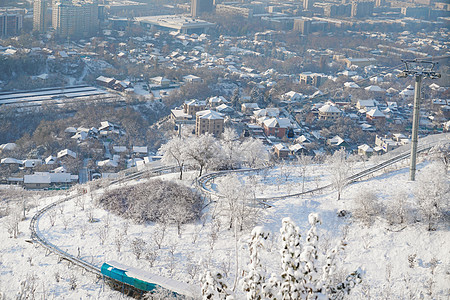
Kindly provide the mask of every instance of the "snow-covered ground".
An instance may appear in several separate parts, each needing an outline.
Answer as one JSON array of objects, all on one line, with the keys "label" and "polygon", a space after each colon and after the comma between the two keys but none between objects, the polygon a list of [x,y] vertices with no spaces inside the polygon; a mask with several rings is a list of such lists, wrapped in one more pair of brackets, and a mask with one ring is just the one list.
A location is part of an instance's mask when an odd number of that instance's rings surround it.
[{"label": "snow-covered ground", "polygon": [[[279,233],[282,218],[289,217],[297,223],[304,237],[309,227],[307,217],[312,211],[320,215],[322,223],[319,227],[320,244],[323,249],[329,249],[345,238],[347,245],[340,255],[341,274],[347,274],[359,267],[364,271],[363,281],[351,294],[351,299],[409,299],[410,292],[416,297],[421,291],[426,299],[448,299],[450,276],[450,236],[448,224],[440,224],[436,231],[427,231],[426,224],[410,222],[405,226],[391,226],[384,218],[376,217],[373,224],[368,226],[350,217],[338,217],[337,212],[342,210],[353,211],[356,198],[363,191],[372,190],[384,205],[388,205],[399,190],[411,193],[419,182],[408,182],[408,168],[400,163],[395,170],[353,184],[345,188],[341,200],[337,202],[336,191],[327,190],[320,194],[285,199],[272,202],[272,208],[259,211],[258,223],[272,233],[267,249],[263,251],[262,263],[268,272],[280,272]],[[94,206],[89,193],[74,201],[69,201],[43,216],[39,224],[40,232],[51,242],[66,251],[98,266],[105,261],[113,260],[154,273],[197,285],[198,275],[206,269],[214,269],[223,273],[228,284],[232,288],[235,275],[234,238],[225,215],[216,214],[219,203],[208,205],[204,218],[193,224],[184,225],[180,236],[174,226],[167,226],[160,250],[155,242],[163,227],[153,224],[137,225]],[[37,298],[72,299],[117,299],[124,296],[110,288],[94,276],[64,262],[59,262],[57,257],[25,241],[30,238],[29,223],[37,209],[57,200],[57,196],[39,200],[38,206],[27,213],[27,219],[19,223],[21,233],[17,239],[11,238],[5,228],[8,217],[0,218],[0,291],[5,294],[7,299],[14,298],[23,281],[32,282],[30,275],[35,277]],[[265,174],[251,174],[239,175],[240,180],[253,187],[258,196],[279,195],[301,191],[302,178],[299,166],[277,166]],[[330,183],[326,165],[311,165],[306,172],[305,190]],[[245,245],[250,232],[249,228],[239,233],[239,268],[245,270],[248,258],[248,251]],[[139,260],[132,252],[131,244],[138,237],[146,242],[146,251]],[[185,173],[185,184],[191,185],[197,172]],[[245,299],[244,293],[237,287],[235,299]],[[179,174],[163,175],[166,180],[176,180]],[[428,167],[429,163],[423,162],[418,166],[419,170]],[[224,179],[220,178],[213,184],[219,188]],[[435,270],[430,263],[434,257],[437,261]],[[428,297],[430,282],[433,295]],[[407,260],[415,255],[413,263]],[[121,186],[109,186],[109,190]],[[75,281],[76,289],[70,289]],[[96,222],[89,222],[91,216]],[[216,216],[212,222],[211,214]],[[118,252],[118,242],[121,246]]]}]

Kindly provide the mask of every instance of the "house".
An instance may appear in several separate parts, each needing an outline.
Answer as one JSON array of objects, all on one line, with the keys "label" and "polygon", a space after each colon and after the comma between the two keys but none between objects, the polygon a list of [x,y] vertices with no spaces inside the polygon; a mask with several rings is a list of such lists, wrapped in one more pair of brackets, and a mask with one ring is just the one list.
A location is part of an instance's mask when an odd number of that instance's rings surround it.
[{"label": "house", "polygon": [[378,108],[374,108],[367,112],[366,115],[367,120],[373,121],[376,120],[385,120],[386,118],[386,117]]},{"label": "house", "polygon": [[273,136],[279,138],[286,136],[287,132],[287,130],[290,126],[290,120],[286,118],[271,118],[264,121],[263,124],[264,133],[268,136]]},{"label": "house", "polygon": [[287,148],[284,144],[280,143],[275,145],[274,144],[273,149],[274,153],[276,154],[278,158],[286,158],[288,157],[290,152],[289,148]]},{"label": "house", "polygon": [[182,122],[192,120],[192,115],[190,115],[184,112],[184,109],[172,109],[171,112],[171,118],[176,122]]},{"label": "house", "polygon": [[125,91],[125,90],[133,87],[131,83],[132,82],[126,81],[116,81],[113,86],[114,89],[121,92]]},{"label": "house", "polygon": [[154,84],[163,87],[169,87],[171,82],[169,79],[159,76],[151,78],[150,77],[150,81]]},{"label": "house", "polygon": [[324,83],[329,78],[324,74],[320,73],[304,72],[299,75],[299,83],[302,85],[314,85],[312,86],[318,87]]},{"label": "house", "polygon": [[218,106],[223,104],[227,104],[229,102],[222,96],[214,96],[216,97],[211,97],[207,100],[209,107],[214,108],[218,107]]},{"label": "house", "polygon": [[78,181],[78,175],[73,175],[69,173],[61,172],[54,173],[46,172],[36,172],[31,175],[24,175],[24,187],[28,189],[42,189],[50,187],[52,185],[66,185],[64,186],[70,185]]},{"label": "house", "polygon": [[147,146],[133,146],[132,150],[134,155],[141,156],[147,156],[148,154],[148,150]]},{"label": "house", "polygon": [[16,149],[17,145],[14,143],[8,143],[0,145],[0,151],[11,151],[15,149]]},{"label": "house", "polygon": [[241,106],[241,112],[247,115],[252,115],[253,113],[253,111],[260,109],[257,103],[246,102],[248,103],[243,103]]},{"label": "house", "polygon": [[298,144],[290,145],[289,147],[290,153],[293,155],[297,156],[304,155],[308,155],[309,153],[309,152],[303,145],[296,143]]},{"label": "house", "polygon": [[23,183],[25,188],[28,189],[42,189],[50,187],[51,182],[50,173],[46,172],[42,172],[40,173],[36,172],[35,174],[29,175],[24,175],[24,179]]},{"label": "house", "polygon": [[226,115],[230,115],[234,113],[234,109],[231,107],[225,104],[222,104],[218,106],[217,105],[216,110],[218,112]]},{"label": "house", "polygon": [[[381,137],[383,136],[376,135],[375,141],[375,145],[381,148],[383,152],[388,152],[400,146],[402,144],[399,142],[397,142],[392,139],[388,138],[386,137],[388,136]],[[374,147],[374,151],[376,150]]]},{"label": "house", "polygon": [[196,126],[195,131],[196,135],[204,134],[209,133],[215,136],[219,136],[223,131],[224,123],[224,119],[223,114],[215,111],[209,110],[205,110],[196,113]]},{"label": "house", "polygon": [[120,130],[120,126],[114,123],[107,121],[103,121],[102,120],[101,125],[98,129],[100,131],[116,131]]},{"label": "house", "polygon": [[33,168],[37,166],[42,164],[42,159],[25,159],[27,160],[23,160],[21,164],[21,167],[26,168]]},{"label": "house", "polygon": [[331,146],[332,147],[336,147],[340,148],[344,147],[345,148],[349,146],[347,142],[343,139],[337,135],[336,136],[332,138],[327,140],[327,145]]},{"label": "house", "polygon": [[110,78],[102,76],[100,76],[96,78],[96,83],[102,86],[109,88],[113,88],[116,81],[114,78]]},{"label": "house", "polygon": [[200,101],[196,99],[191,99],[193,100],[185,101],[185,102],[183,106],[184,113],[188,115],[195,116],[197,112],[198,112],[202,111],[206,109],[206,101]]},{"label": "house", "polygon": [[123,153],[127,152],[127,147],[125,146],[113,146],[113,151],[117,153]]},{"label": "house", "polygon": [[183,77],[183,81],[187,83],[201,83],[202,81],[203,80],[199,77],[194,75],[187,75]]},{"label": "house", "polygon": [[69,157],[76,158],[77,156],[77,154],[75,152],[68,149],[66,149],[59,151],[57,154],[57,158]]},{"label": "house", "polygon": [[372,148],[366,144],[364,144],[359,146],[358,147],[358,155],[359,155],[363,156],[368,157],[372,156],[374,152],[373,148]]},{"label": "house", "polygon": [[358,100],[356,106],[356,107],[358,110],[362,109],[366,109],[366,111],[367,111],[371,109],[376,107],[378,103],[373,99],[369,99],[367,100]]},{"label": "house", "polygon": [[303,95],[303,94],[295,92],[296,91],[291,91],[282,95],[282,99],[286,101],[291,101],[293,102],[302,100],[304,96]]},{"label": "house", "polygon": [[56,163],[57,157],[51,155],[47,157],[44,161],[46,165],[54,165],[52,164]]},{"label": "house", "polygon": [[319,120],[322,120],[331,121],[335,120],[341,116],[341,110],[335,106],[328,104],[327,104],[323,106],[318,110],[318,116]]},{"label": "house", "polygon": [[13,158],[4,158],[0,160],[0,163],[3,164],[16,164],[18,165],[22,163],[22,160],[20,160]]}]

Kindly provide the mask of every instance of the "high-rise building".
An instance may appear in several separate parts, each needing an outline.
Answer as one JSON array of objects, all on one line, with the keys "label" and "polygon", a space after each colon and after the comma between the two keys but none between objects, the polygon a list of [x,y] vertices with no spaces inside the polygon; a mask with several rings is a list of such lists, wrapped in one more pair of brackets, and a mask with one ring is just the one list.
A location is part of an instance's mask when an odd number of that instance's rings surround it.
[{"label": "high-rise building", "polygon": [[19,34],[22,28],[23,16],[24,13],[23,10],[17,9],[6,9],[4,10],[0,9],[0,37],[5,37],[17,35]]},{"label": "high-rise building", "polygon": [[53,3],[52,20],[52,26],[55,30],[57,35],[61,37],[88,37],[94,35],[99,30],[99,10],[97,1],[82,1],[58,0]]},{"label": "high-rise building", "polygon": [[34,0],[33,11],[33,30],[41,32],[44,32],[46,29],[46,20],[48,19],[47,14],[47,6],[48,0]]},{"label": "high-rise building", "polygon": [[214,8],[213,1],[214,0],[191,0],[191,13],[192,17],[197,17],[204,13],[212,13]]},{"label": "high-rise building", "polygon": [[303,10],[312,10],[314,2],[313,0],[303,0]]},{"label": "high-rise building", "polygon": [[355,18],[359,18],[370,17],[373,15],[374,6],[375,2],[373,1],[360,1],[358,2],[352,2],[351,13],[351,17]]}]

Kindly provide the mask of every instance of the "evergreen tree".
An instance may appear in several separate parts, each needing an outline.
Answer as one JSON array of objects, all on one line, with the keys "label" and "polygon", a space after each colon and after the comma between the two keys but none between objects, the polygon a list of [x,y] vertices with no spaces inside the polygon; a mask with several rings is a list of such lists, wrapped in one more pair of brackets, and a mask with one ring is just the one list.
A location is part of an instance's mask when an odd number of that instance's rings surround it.
[{"label": "evergreen tree", "polygon": [[301,237],[299,227],[289,218],[284,218],[282,222],[281,235],[282,240],[281,257],[282,272],[281,277],[281,296],[283,300],[300,299],[301,287],[300,279],[301,275],[299,271],[301,247],[300,240]]},{"label": "evergreen tree", "polygon": [[263,295],[262,287],[265,280],[265,275],[260,260],[259,249],[264,248],[264,244],[267,239],[269,234],[263,231],[262,227],[255,227],[252,231],[251,238],[249,242],[250,262],[248,265],[249,270],[246,275],[242,280],[243,284],[243,289],[247,294],[247,300],[261,300]]}]

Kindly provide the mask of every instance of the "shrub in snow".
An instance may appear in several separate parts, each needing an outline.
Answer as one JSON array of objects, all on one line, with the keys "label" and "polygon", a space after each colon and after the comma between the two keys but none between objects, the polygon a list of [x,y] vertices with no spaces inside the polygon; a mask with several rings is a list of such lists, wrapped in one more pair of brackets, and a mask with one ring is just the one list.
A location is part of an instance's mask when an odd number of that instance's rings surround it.
[{"label": "shrub in snow", "polygon": [[372,224],[376,216],[380,215],[383,210],[383,208],[375,192],[368,190],[362,190],[355,194],[354,203],[355,209],[352,215],[356,218],[361,220],[365,225],[369,226]]},{"label": "shrub in snow", "polygon": [[155,180],[151,180],[145,183],[113,190],[106,192],[99,200],[100,205],[106,209],[125,217],[141,223],[149,221],[176,224],[179,230],[182,224],[192,220],[198,219],[201,213],[202,204],[202,200],[199,194],[186,187],[170,181]]}]

